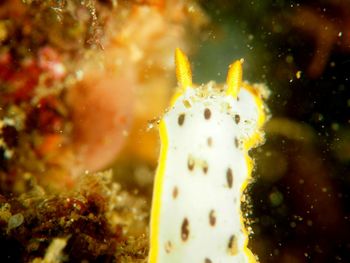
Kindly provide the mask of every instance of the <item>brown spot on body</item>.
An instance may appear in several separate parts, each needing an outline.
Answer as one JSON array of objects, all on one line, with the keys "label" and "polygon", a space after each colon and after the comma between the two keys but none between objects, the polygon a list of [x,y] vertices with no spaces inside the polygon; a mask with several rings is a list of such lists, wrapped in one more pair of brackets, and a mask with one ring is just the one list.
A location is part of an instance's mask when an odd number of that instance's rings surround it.
[{"label": "brown spot on body", "polygon": [[239,146],[239,141],[235,136],[234,141],[235,147],[238,148]]},{"label": "brown spot on body", "polygon": [[183,103],[186,108],[190,108],[191,107],[191,103],[187,100],[184,100]]},{"label": "brown spot on body", "polygon": [[189,222],[187,218],[184,218],[184,219],[181,226],[181,238],[184,242],[185,241],[188,239],[189,235]]},{"label": "brown spot on body", "polygon": [[211,115],[211,112],[209,108],[206,108],[204,111],[204,117],[206,120],[210,119]]},{"label": "brown spot on body", "polygon": [[212,138],[210,137],[208,138],[207,139],[207,144],[210,148],[212,145]]},{"label": "brown spot on body", "polygon": [[185,114],[183,113],[179,115],[178,118],[178,122],[179,126],[182,126],[185,120]]},{"label": "brown spot on body", "polygon": [[209,214],[209,222],[211,226],[215,226],[216,222],[216,218],[215,211],[213,210],[211,210]]},{"label": "brown spot on body", "polygon": [[238,247],[237,240],[235,236],[236,235],[232,235],[229,240],[228,245],[228,250],[229,254],[233,256],[237,254],[238,252]]},{"label": "brown spot on body", "polygon": [[192,171],[194,168],[195,162],[192,156],[189,156],[188,158],[187,165],[189,170]]},{"label": "brown spot on body", "polygon": [[209,258],[205,258],[205,261],[203,262],[208,263],[212,263],[212,262]]},{"label": "brown spot on body", "polygon": [[204,174],[207,174],[208,170],[208,164],[205,160],[202,165],[202,167]]},{"label": "brown spot on body", "polygon": [[166,253],[170,253],[172,249],[172,245],[171,241],[167,241],[164,246]]},{"label": "brown spot on body", "polygon": [[233,182],[233,173],[231,168],[228,168],[226,172],[226,176],[227,182],[229,188],[232,188]]},{"label": "brown spot on body", "polygon": [[235,117],[235,123],[238,124],[239,124],[240,120],[240,115],[236,114]]},{"label": "brown spot on body", "polygon": [[174,199],[176,199],[178,195],[178,188],[175,186],[173,189],[172,195]]}]

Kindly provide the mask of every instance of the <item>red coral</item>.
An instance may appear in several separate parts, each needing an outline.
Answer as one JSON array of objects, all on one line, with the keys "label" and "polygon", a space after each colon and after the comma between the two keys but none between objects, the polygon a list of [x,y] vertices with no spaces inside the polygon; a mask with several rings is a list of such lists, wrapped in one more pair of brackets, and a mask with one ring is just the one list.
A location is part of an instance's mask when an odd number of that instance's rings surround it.
[{"label": "red coral", "polygon": [[4,102],[11,103],[19,103],[23,101],[27,101],[33,98],[35,89],[39,83],[39,79],[42,74],[46,74],[46,84],[51,84],[55,81],[60,80],[65,76],[65,69],[56,51],[49,47],[45,47],[40,49],[36,58],[30,58],[20,61],[16,61],[10,53],[5,53],[0,56],[0,81],[5,88],[5,90],[3,98]]}]

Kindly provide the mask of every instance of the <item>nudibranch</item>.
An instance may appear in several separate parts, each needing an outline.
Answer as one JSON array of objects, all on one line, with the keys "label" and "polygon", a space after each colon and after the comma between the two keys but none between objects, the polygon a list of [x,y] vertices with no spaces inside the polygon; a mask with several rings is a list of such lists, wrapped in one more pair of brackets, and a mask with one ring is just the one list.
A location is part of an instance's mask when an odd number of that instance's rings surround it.
[{"label": "nudibranch", "polygon": [[256,262],[255,256],[247,247],[248,235],[244,225],[240,202],[244,190],[251,176],[253,162],[248,154],[249,149],[255,147],[263,141],[262,127],[266,118],[266,109],[264,103],[264,95],[267,91],[260,85],[250,85],[242,81],[242,59],[230,65],[226,83],[221,85],[212,82],[198,86],[193,84],[189,61],[179,48],[175,54],[178,89],[172,100],[169,108],[159,123],[161,142],[160,156],[154,186],[152,209],[151,214],[149,263],[177,263]]}]

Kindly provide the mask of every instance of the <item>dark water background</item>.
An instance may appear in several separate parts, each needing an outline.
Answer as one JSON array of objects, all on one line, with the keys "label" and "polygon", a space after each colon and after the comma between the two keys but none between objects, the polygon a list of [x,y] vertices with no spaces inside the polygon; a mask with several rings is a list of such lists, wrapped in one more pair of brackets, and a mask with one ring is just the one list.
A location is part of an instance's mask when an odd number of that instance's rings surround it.
[{"label": "dark water background", "polygon": [[265,82],[271,91],[271,96],[267,103],[272,114],[271,122],[266,126],[266,144],[253,152],[257,165],[254,174],[255,180],[248,191],[252,197],[250,211],[253,233],[250,243],[252,250],[259,255],[261,262],[350,262],[350,76],[350,2],[333,0],[323,1],[240,1],[219,0],[215,1],[201,1],[214,23],[199,44],[199,51],[194,60],[194,79],[198,82],[205,82],[214,79],[224,81],[226,77],[227,66],[235,59],[244,58],[244,79],[253,82]]}]

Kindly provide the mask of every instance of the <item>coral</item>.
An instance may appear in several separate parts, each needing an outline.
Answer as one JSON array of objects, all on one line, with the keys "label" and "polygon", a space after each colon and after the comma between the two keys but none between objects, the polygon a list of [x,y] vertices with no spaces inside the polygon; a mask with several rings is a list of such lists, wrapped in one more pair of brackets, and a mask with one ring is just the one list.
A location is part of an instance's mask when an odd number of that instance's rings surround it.
[{"label": "coral", "polygon": [[[147,243],[140,240],[147,240],[143,231],[147,222],[147,216],[141,216],[148,213],[143,199],[120,190],[120,186],[111,182],[111,172],[87,175],[75,190],[62,194],[51,194],[34,184],[32,190],[16,198],[8,198],[2,197],[0,207],[0,219],[2,242],[16,243],[18,245],[7,248],[14,254],[18,251],[23,251],[21,256],[26,262],[37,258],[35,262],[40,262],[38,256],[48,249],[42,263],[49,257],[57,238],[63,238],[65,245],[61,244],[61,256],[70,262],[85,259],[90,261],[101,260],[109,261],[127,257],[131,259],[136,258],[146,258]],[[135,229],[142,229],[142,231],[135,231]],[[132,234],[135,238],[128,238]],[[127,250],[122,249],[129,246]],[[135,227],[141,224],[140,228]]]},{"label": "coral", "polygon": [[[134,159],[138,160],[148,167],[155,166],[158,145],[156,132],[146,133],[148,121],[159,116],[165,108],[174,85],[174,80],[168,73],[173,71],[173,50],[178,45],[190,50],[189,40],[193,32],[197,35],[207,22],[207,18],[195,1],[172,0],[164,1],[113,1],[81,0],[65,1],[37,0],[30,1],[8,0],[0,3],[0,207],[0,243],[7,253],[0,255],[1,263],[9,258],[14,261],[34,262],[61,261],[75,262],[84,260],[93,261],[143,262],[148,255],[148,205],[149,197],[145,192],[135,197],[131,188],[123,188],[113,181],[111,174],[97,172],[112,164],[118,156],[132,164],[135,170],[141,167]],[[123,178],[132,178],[130,171],[124,171]]]},{"label": "coral", "polygon": [[[126,145],[123,155],[132,155],[150,162],[154,165],[157,154],[157,136],[154,131],[146,132],[148,121],[160,115],[165,107],[173,86],[172,78],[167,75],[172,69],[172,53],[175,46],[187,46],[186,39],[189,35],[184,26],[191,25],[192,31],[197,31],[208,21],[195,2],[173,1],[136,1],[132,3],[123,0],[117,4],[113,1],[59,1],[26,1],[25,4],[16,1],[7,7],[9,11],[1,13],[2,23],[2,47],[0,51],[1,107],[0,117],[4,119],[15,117],[13,126],[18,134],[19,146],[13,149],[13,155],[24,161],[17,164],[14,172],[19,179],[22,169],[33,173],[41,183],[53,188],[59,187],[72,187],[78,176],[86,171],[96,171],[110,164]],[[63,180],[54,180],[57,169],[61,170]],[[16,21],[12,16],[19,16]],[[5,158],[4,162],[12,161]],[[25,144],[25,150],[21,148]]]}]

